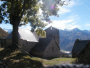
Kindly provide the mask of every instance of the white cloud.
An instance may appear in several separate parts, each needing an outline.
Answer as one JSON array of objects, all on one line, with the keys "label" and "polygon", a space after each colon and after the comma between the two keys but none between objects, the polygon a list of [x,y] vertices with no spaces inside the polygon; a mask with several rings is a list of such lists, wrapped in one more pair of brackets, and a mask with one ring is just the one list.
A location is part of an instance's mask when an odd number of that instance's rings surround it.
[{"label": "white cloud", "polygon": [[[72,11],[68,8],[75,6],[76,4],[74,0],[72,0],[68,2],[70,4],[60,7],[62,6],[58,6],[59,9],[58,14],[61,15],[59,14],[64,14]],[[39,15],[43,14],[42,13],[42,11],[40,7],[39,9]],[[67,0],[65,0],[66,2],[67,4]],[[39,2],[42,3],[42,1]]]},{"label": "white cloud", "polygon": [[90,23],[86,23],[88,24],[85,24],[85,26],[90,26]]},{"label": "white cloud", "polygon": [[79,16],[74,14],[67,17],[69,19],[79,19]]},{"label": "white cloud", "polygon": [[[62,29],[68,29],[81,28],[79,27],[81,26],[76,24],[78,19],[79,19],[78,16],[79,15],[73,15],[69,16],[66,20],[51,20],[54,22],[46,26],[46,28],[50,26],[57,27],[55,28]],[[66,6],[61,6],[63,7],[58,6],[58,7],[60,10],[58,12],[59,15],[62,14],[68,13],[72,11],[69,9],[77,4],[75,2],[77,1],[72,0],[69,2],[71,3]],[[31,29],[30,25],[26,26],[21,28],[30,29]],[[43,10],[39,9],[39,15],[42,15],[42,11]],[[43,21],[46,23],[48,22]],[[41,1],[41,3],[42,3],[42,2]]]},{"label": "white cloud", "polygon": [[53,23],[50,24],[46,26],[46,28],[50,26],[56,27],[56,28],[64,30],[65,29],[69,29],[80,28],[82,26],[78,25],[77,24],[76,19],[72,18],[74,19],[63,20],[59,21],[61,20],[55,21],[57,20],[53,20]]},{"label": "white cloud", "polygon": [[75,1],[73,0],[71,0],[67,6],[70,7],[72,7],[76,5]]},{"label": "white cloud", "polygon": [[[65,29],[69,29],[80,28],[82,26],[78,25],[77,26],[78,16],[79,15],[75,15],[73,16],[69,16],[70,18],[65,19],[67,20],[51,20],[54,22],[50,24],[47,23],[49,22],[43,21],[45,24],[48,24],[45,28],[52,26],[57,28],[60,29],[64,30]],[[21,28],[28,29],[30,30],[31,29],[30,24],[28,24],[24,26],[21,26]],[[88,24],[85,25],[88,26],[89,25],[90,26],[89,22]]]},{"label": "white cloud", "polygon": [[60,29],[64,29],[68,26],[65,24],[67,24],[73,21],[72,19],[70,20],[66,20],[58,21],[54,20],[53,23],[52,23],[45,27],[47,27],[52,26],[57,28]]},{"label": "white cloud", "polygon": [[27,25],[22,25],[22,26],[18,28],[21,28],[31,30],[31,28],[30,24],[25,24]]},{"label": "white cloud", "polygon": [[59,9],[58,14],[64,14],[72,11],[69,9],[69,8],[74,6],[75,4],[74,0],[70,1],[70,3],[66,6],[67,5],[60,7],[62,6],[58,6],[58,7],[60,10]]},{"label": "white cloud", "polygon": [[31,30],[31,26],[30,25],[25,28],[26,29]]},{"label": "white cloud", "polygon": [[62,7],[58,9],[60,9],[58,12],[58,14],[62,14],[66,13],[71,12],[70,10]]},{"label": "white cloud", "polygon": [[42,11],[40,7],[39,9],[39,13],[37,14],[41,15],[42,13]]},{"label": "white cloud", "polygon": [[70,19],[72,20],[68,20],[56,21],[52,21],[55,22],[51,25],[53,26],[60,29],[65,29],[66,28],[68,23],[72,22],[74,20]]},{"label": "white cloud", "polygon": [[73,26],[66,28],[69,29],[80,28],[82,26],[76,25],[71,25]]},{"label": "white cloud", "polygon": [[1,5],[2,4],[4,3],[0,0],[0,7]]},{"label": "white cloud", "polygon": [[[77,4],[74,2],[76,1],[72,0],[68,2],[68,5],[61,6],[63,7],[59,6],[58,7],[60,10],[59,9],[58,14],[64,14],[72,11],[69,9]],[[67,0],[66,3],[67,4]]]}]

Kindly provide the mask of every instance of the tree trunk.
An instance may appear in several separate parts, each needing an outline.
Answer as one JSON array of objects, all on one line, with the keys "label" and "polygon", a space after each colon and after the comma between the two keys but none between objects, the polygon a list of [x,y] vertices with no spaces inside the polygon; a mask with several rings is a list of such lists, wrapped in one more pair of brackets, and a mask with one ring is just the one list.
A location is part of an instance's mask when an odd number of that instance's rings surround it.
[{"label": "tree trunk", "polygon": [[12,36],[12,49],[16,49],[18,46],[17,47],[18,43],[18,27],[20,22],[20,18],[17,16],[13,16],[12,19],[13,19],[12,22],[13,27]]}]

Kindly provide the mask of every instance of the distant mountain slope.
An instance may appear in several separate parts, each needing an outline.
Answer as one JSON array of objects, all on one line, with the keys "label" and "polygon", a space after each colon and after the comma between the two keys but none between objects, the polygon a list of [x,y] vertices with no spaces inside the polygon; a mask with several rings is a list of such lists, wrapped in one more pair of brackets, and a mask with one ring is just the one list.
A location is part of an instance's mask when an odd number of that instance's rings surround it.
[{"label": "distant mountain slope", "polygon": [[3,39],[7,37],[8,35],[8,33],[1,28],[0,29],[0,38]]},{"label": "distant mountain slope", "polygon": [[8,29],[4,28],[2,29],[9,33],[13,32],[12,31],[12,29]]},{"label": "distant mountain slope", "polygon": [[77,38],[83,40],[90,40],[90,31],[86,30],[82,30],[84,31],[77,29],[79,28],[76,28],[72,30],[60,30],[60,49],[67,50],[67,51],[71,51],[73,47],[74,43]]},{"label": "distant mountain slope", "polygon": [[[72,30],[65,29],[65,30],[60,30],[60,49],[66,50],[66,51],[71,51],[73,47],[75,40],[78,38],[78,39],[81,39],[81,40],[90,40],[90,31],[87,30],[80,30],[81,29],[76,28]],[[10,33],[12,30],[11,29],[4,29],[2,30],[2,28],[0,28],[0,39],[2,36],[3,35],[3,38],[5,38],[7,36],[8,33]],[[4,31],[5,33],[1,32]],[[7,32],[9,32],[7,33]],[[5,30],[5,31],[4,30]],[[6,32],[5,31],[6,31]]]}]

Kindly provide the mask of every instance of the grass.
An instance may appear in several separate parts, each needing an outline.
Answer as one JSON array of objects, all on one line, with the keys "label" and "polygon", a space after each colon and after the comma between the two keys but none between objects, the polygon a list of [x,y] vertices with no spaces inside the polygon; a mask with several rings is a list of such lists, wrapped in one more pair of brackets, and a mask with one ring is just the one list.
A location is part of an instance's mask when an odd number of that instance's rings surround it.
[{"label": "grass", "polygon": [[63,64],[71,64],[71,62],[72,62],[76,59],[72,58],[56,58],[49,60],[37,57],[31,57],[28,55],[22,53],[18,50],[15,50],[13,51],[7,48],[0,48],[0,60],[2,60],[7,63],[8,67],[9,68],[37,68],[38,66],[38,68],[46,66],[56,65]]},{"label": "grass", "polygon": [[2,49],[2,51],[0,51],[0,60],[7,64],[8,66],[8,68],[35,68],[40,67],[38,68],[43,67],[42,63],[40,61],[36,60],[32,60],[30,56],[22,53],[17,49],[18,50],[12,50],[8,48],[4,48],[6,49]]},{"label": "grass", "polygon": [[4,50],[4,48],[0,48],[0,51]]},{"label": "grass", "polygon": [[[73,62],[77,59],[73,58],[55,58],[50,60],[37,57],[33,57],[30,59],[35,60],[42,62],[43,66],[49,66],[53,65],[66,64],[72,64],[72,62]],[[29,58],[29,56],[26,57],[25,55],[25,58]]]},{"label": "grass", "polygon": [[45,66],[57,65],[62,64],[71,64],[74,60],[75,62],[75,58],[56,58],[49,60],[40,58],[34,57],[31,59],[41,61],[44,67]]}]

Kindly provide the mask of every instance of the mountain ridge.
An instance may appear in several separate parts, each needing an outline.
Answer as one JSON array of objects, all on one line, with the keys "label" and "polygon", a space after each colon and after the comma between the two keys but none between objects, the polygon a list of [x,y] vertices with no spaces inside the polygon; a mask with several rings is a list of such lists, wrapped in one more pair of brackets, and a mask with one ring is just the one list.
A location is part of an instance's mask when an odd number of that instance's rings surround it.
[{"label": "mountain ridge", "polygon": [[74,29],[69,31],[65,30],[67,31],[63,30],[60,30],[60,48],[64,50],[71,51],[72,51],[72,49],[74,45],[74,43],[77,38],[81,40],[90,40],[90,31],[88,30],[82,30],[78,29]]},{"label": "mountain ridge", "polygon": [[[72,49],[74,45],[74,43],[77,38],[81,40],[90,40],[90,30],[81,30],[77,28],[71,30],[67,29],[61,30],[62,29],[59,30],[60,36],[59,34],[60,38],[60,49],[62,49],[68,51],[72,51]],[[10,29],[2,29],[8,32],[9,33],[13,30]]]}]

